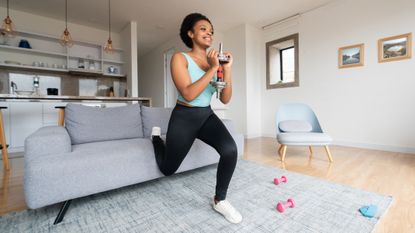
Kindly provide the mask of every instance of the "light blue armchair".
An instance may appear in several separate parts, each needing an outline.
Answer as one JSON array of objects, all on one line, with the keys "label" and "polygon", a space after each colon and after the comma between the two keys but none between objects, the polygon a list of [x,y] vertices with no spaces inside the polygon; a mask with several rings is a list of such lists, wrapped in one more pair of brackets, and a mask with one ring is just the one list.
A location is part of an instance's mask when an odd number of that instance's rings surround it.
[{"label": "light blue armchair", "polygon": [[312,109],[308,105],[299,103],[294,103],[292,104],[285,104],[280,106],[277,112],[276,117],[277,140],[280,145],[278,152],[281,157],[281,159],[284,163],[287,149],[287,146],[308,146],[310,151],[310,157],[313,155],[312,146],[324,146],[328,157],[329,161],[333,162],[332,156],[329,147],[333,139],[326,133],[324,133],[316,116]]}]

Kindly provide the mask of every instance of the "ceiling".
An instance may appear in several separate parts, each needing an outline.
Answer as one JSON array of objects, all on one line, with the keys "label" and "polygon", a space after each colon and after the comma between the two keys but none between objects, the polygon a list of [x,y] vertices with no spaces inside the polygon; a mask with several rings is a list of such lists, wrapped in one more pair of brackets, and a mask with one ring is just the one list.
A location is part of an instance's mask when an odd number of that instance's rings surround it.
[{"label": "ceiling", "polygon": [[[246,23],[250,24],[259,28],[270,23],[289,17],[298,13],[302,13],[326,4],[335,0],[258,0],[254,1],[228,0],[115,0],[111,0],[111,17],[113,31],[118,32],[130,21],[138,21],[138,46],[139,56],[145,54],[155,47],[172,38],[178,35],[181,20],[188,14],[194,12],[199,12],[206,15],[213,23],[215,30],[220,31],[225,31],[239,25]],[[108,26],[108,2],[104,0],[68,0],[68,21],[102,29],[107,30]],[[10,8],[12,9],[62,20],[64,20],[64,0],[10,0]],[[0,6],[5,7],[7,1],[1,0]]]}]

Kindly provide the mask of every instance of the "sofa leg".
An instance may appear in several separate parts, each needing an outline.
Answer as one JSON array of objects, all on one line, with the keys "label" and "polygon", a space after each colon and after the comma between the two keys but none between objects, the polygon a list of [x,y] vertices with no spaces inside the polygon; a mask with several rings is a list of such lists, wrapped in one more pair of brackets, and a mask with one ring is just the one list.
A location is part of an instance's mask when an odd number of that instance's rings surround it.
[{"label": "sofa leg", "polygon": [[71,205],[71,200],[66,200],[68,201],[65,201],[62,205],[60,210],[54,222],[54,225],[59,224],[63,219],[67,210],[68,210],[70,203]]},{"label": "sofa leg", "polygon": [[313,151],[311,146],[309,146],[310,156],[308,157],[312,158],[313,156]]}]

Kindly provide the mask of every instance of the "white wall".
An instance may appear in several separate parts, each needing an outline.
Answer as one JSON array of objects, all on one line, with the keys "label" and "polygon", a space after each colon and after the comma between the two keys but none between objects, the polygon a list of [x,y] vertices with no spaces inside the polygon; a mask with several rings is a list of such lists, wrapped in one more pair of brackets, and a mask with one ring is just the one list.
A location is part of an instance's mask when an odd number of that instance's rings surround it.
[{"label": "white wall", "polygon": [[247,132],[247,111],[246,78],[246,69],[247,71],[246,62],[246,25],[241,25],[237,27],[232,29],[225,33],[224,38],[224,46],[226,50],[231,51],[234,59],[232,67],[232,99],[228,104],[229,108],[226,114],[227,118],[232,119],[234,122],[237,131],[243,133],[245,136]]},{"label": "white wall", "polygon": [[123,45],[124,52],[123,53],[123,59],[125,62],[125,66],[124,68],[126,72],[127,76],[127,88],[129,96],[134,97],[139,97],[138,88],[138,55],[137,32],[137,22],[131,21],[122,29],[121,33],[121,42]]},{"label": "white wall", "polygon": [[188,51],[180,39],[178,35],[177,37],[173,38],[162,45],[151,51],[145,55],[139,57],[138,62],[138,87],[140,95],[152,98],[152,105],[155,107],[164,107],[164,77],[165,73],[164,60],[164,53],[168,50],[172,48],[178,51]]},{"label": "white wall", "polygon": [[[294,102],[301,102],[309,104],[317,114],[324,130],[330,133],[334,139],[336,144],[405,152],[415,152],[415,128],[412,123],[415,118],[415,94],[414,59],[385,63],[377,63],[377,39],[411,32],[414,33],[415,11],[415,1],[411,0],[380,1],[375,0],[349,0],[338,1],[302,15],[297,23],[290,26],[282,25],[264,32],[265,38],[264,42],[282,37],[299,31],[300,53],[300,87],[268,90],[262,84],[262,122],[262,134],[266,136],[275,136],[275,113],[278,106],[283,103]],[[340,47],[359,43],[365,43],[365,65],[361,67],[344,69],[337,69],[337,51]],[[265,69],[265,56],[261,56],[263,69]]]},{"label": "white wall", "polygon": [[[18,11],[10,9],[10,15],[12,20],[15,25],[17,30],[21,30],[31,32],[49,35],[57,37],[61,36],[65,28],[65,21],[58,20],[51,18],[41,16],[32,14],[26,12]],[[70,32],[73,39],[76,40],[95,43],[100,44],[105,44],[108,38],[108,31],[94,28],[78,24],[68,23],[68,28]],[[111,36],[115,47],[120,47],[120,37],[118,33],[112,31]],[[7,12],[6,8],[0,7],[0,12]],[[5,16],[2,13],[1,20],[3,20]]]},{"label": "white wall", "polygon": [[258,61],[262,54],[263,46],[262,47],[263,36],[261,30],[251,26],[245,24],[246,30],[246,97],[247,129],[246,135],[248,139],[249,138],[257,137],[261,136],[261,125],[262,121],[261,116],[261,112],[262,106],[261,89],[262,85],[261,79],[265,73],[261,69],[261,65]]},{"label": "white wall", "polygon": [[[299,32],[298,18],[293,20],[288,21],[266,30],[262,32],[263,36],[263,41],[261,44],[262,48],[260,51],[261,54],[259,58],[261,69],[263,71],[261,78],[261,113],[262,131],[261,129],[262,136],[272,137],[276,137],[275,116],[276,112],[279,105],[286,102],[303,102],[305,98],[302,98],[301,89],[304,89],[303,80],[306,78],[302,76],[301,68],[304,58],[300,56],[300,87],[290,88],[284,88],[267,90],[266,87],[266,48],[265,43],[271,41]],[[300,37],[300,54],[302,48],[301,41],[302,41]]]}]

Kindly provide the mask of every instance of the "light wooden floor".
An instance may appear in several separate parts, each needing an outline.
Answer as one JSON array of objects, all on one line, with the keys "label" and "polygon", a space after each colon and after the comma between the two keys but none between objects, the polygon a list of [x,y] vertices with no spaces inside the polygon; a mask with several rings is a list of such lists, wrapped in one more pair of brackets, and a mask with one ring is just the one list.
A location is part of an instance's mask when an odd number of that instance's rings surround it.
[{"label": "light wooden floor", "polygon": [[[395,200],[388,212],[381,220],[376,228],[376,233],[387,232],[399,233],[404,232],[415,232],[415,155],[362,149],[332,146],[331,149],[335,163],[329,163],[323,148],[314,147],[313,159],[308,159],[309,151],[307,147],[288,147],[285,164],[281,163],[277,155],[277,145],[274,138],[259,138],[246,140],[244,159],[281,168],[308,175],[323,178],[338,183],[370,191],[393,196]],[[26,209],[23,191],[23,172],[24,166],[22,158],[11,159],[11,172],[5,172],[0,168],[1,185],[0,196],[0,215],[10,212]]]}]

